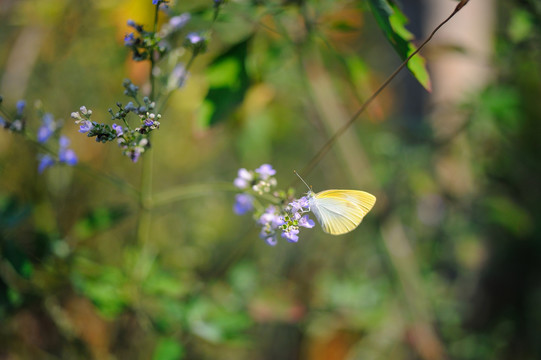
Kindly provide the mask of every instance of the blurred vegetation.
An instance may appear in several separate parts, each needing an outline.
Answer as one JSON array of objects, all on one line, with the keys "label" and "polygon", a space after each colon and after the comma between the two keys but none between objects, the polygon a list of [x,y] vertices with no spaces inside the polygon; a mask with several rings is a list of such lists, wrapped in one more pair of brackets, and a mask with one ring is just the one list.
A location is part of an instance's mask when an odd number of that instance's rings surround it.
[{"label": "blurred vegetation", "polygon": [[[273,249],[258,238],[258,230],[248,216],[238,217],[232,213],[233,196],[228,185],[240,167],[252,169],[266,162],[274,165],[281,188],[295,181],[292,169],[301,169],[401,61],[370,12],[379,1],[228,1],[212,29],[208,52],[197,58],[185,85],[170,97],[150,152],[154,164],[129,162],[112,143],[105,146],[80,135],[68,115],[84,104],[104,123],[122,91],[122,79],[129,78],[144,89],[149,67],[134,63],[122,43],[129,19],[152,24],[152,1],[7,0],[0,3],[0,81],[4,109],[14,113],[15,102],[24,97],[29,103],[28,132],[36,131],[40,123],[31,113],[35,100],[66,123],[63,133],[70,137],[82,164],[73,168],[55,167],[37,175],[37,149],[19,135],[0,130],[0,359],[472,359],[540,359],[539,329],[541,325],[541,188],[540,184],[541,8],[535,0],[495,1],[497,13],[489,83],[452,104],[428,103],[424,90],[406,71],[386,89],[306,178],[316,191],[332,188],[362,189],[375,194],[379,202],[355,232],[334,238],[317,229],[304,233],[298,244],[281,243]],[[212,1],[171,2],[171,10],[191,13],[190,30],[208,29],[213,17]],[[139,189],[146,173],[152,175],[153,210],[145,209],[133,188]],[[416,93],[423,111],[411,114],[400,99]],[[433,109],[445,120],[455,118],[451,131],[439,132]]]}]

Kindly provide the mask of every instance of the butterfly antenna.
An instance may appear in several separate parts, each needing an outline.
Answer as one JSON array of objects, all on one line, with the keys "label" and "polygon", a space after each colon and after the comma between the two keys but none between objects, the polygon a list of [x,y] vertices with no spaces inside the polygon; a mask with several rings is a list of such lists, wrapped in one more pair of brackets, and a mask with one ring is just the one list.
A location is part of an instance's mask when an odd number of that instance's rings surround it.
[{"label": "butterfly antenna", "polygon": [[297,170],[293,170],[294,172],[307,187],[309,190],[309,191],[313,190],[311,188],[304,180],[296,171]]}]

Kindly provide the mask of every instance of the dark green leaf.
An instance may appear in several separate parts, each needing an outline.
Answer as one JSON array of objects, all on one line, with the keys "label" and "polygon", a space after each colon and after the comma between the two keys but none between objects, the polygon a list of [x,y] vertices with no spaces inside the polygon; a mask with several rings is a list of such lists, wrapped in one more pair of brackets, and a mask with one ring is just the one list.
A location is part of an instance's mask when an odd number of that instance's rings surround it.
[{"label": "dark green leaf", "polygon": [[[393,46],[402,60],[407,59],[416,49],[412,42],[413,36],[406,28],[407,18],[400,10],[392,0],[369,0],[371,10],[378,24],[389,41]],[[431,91],[431,82],[426,68],[425,59],[417,53],[408,63],[407,67],[419,82],[426,90]]]},{"label": "dark green leaf", "polygon": [[235,45],[226,52],[217,58],[209,67],[207,71],[207,77],[210,84],[210,88],[204,102],[199,117],[199,123],[205,127],[212,126],[228,118],[238,107],[242,102],[249,86],[249,79],[245,65],[250,38],[249,38]]},{"label": "dark green leaf", "polygon": [[84,217],[76,223],[75,228],[78,237],[85,239],[90,237],[101,231],[107,230],[127,215],[126,207],[121,206],[114,206],[109,208],[101,207],[90,212]]}]

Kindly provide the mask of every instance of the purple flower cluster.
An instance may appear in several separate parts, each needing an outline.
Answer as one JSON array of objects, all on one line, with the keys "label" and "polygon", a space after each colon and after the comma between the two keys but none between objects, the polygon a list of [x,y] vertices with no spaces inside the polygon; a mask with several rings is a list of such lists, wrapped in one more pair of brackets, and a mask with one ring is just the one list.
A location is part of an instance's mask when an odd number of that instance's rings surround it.
[{"label": "purple flower cluster", "polygon": [[254,209],[253,203],[254,199],[252,195],[241,193],[243,194],[237,194],[235,197],[235,203],[233,209],[234,213],[238,215],[242,215]]},{"label": "purple flower cluster", "polygon": [[[25,126],[25,122],[23,114],[26,104],[25,100],[19,100],[16,105],[16,115],[14,120],[10,121],[0,116],[0,127],[15,132],[23,132]],[[0,95],[0,104],[3,100]]]},{"label": "purple flower cluster", "polygon": [[127,25],[135,30],[135,32],[131,32],[124,36],[124,46],[129,47],[133,52],[132,58],[136,61],[140,61],[147,60],[151,55],[157,47],[157,43],[154,41],[152,41],[152,33],[148,32],[143,29],[143,25],[139,24],[131,19],[127,21]]},{"label": "purple flower cluster", "polygon": [[171,28],[172,31],[176,31],[181,29],[188,23],[192,16],[188,13],[184,13],[177,16],[174,16],[170,18],[169,23],[168,23]]},{"label": "purple flower cluster", "polygon": [[277,238],[276,234],[280,231],[282,227],[285,223],[283,215],[277,206],[271,205],[266,208],[264,213],[259,216],[257,223],[261,225],[260,237],[269,245],[274,246],[277,244]]},{"label": "purple flower cluster", "polygon": [[164,10],[168,8],[169,6],[168,4],[169,0],[152,0],[152,5],[158,6],[159,9]]},{"label": "purple flower cluster", "polygon": [[184,46],[191,49],[195,55],[196,54],[201,53],[206,51],[207,47],[207,40],[205,36],[199,33],[195,32],[191,32],[185,37]]},{"label": "purple flower cluster", "polygon": [[[129,48],[133,53],[132,58],[136,61],[143,61],[152,59],[157,63],[179,45],[183,46],[190,49],[195,53],[200,53],[206,50],[206,40],[204,36],[194,32],[182,37],[176,35],[184,29],[191,19],[190,13],[173,14],[168,8],[167,1],[161,0],[155,0],[152,4],[157,6],[166,13],[170,17],[168,22],[163,23],[158,31],[151,31],[145,30],[142,24],[138,23],[131,19],[127,21],[127,25],[134,30],[124,36],[124,45]],[[185,41],[181,44],[178,43],[179,39]]]},{"label": "purple flower cluster", "polygon": [[63,136],[61,136],[59,140],[59,151],[58,158],[59,162],[64,163],[70,166],[73,166],[77,164],[78,160],[77,156],[73,150],[68,148],[70,141],[67,137]]},{"label": "purple flower cluster", "polygon": [[133,32],[124,36],[124,45],[128,47],[134,46],[136,43],[136,39],[134,34]]},{"label": "purple flower cluster", "polygon": [[115,123],[112,125],[112,129],[116,132],[117,137],[121,137],[124,133],[124,128],[123,130],[122,126],[118,125]]},{"label": "purple flower cluster", "polygon": [[[140,157],[150,146],[148,135],[151,131],[159,128],[160,124],[161,115],[152,112],[157,105],[147,97],[144,97],[142,102],[137,98],[138,88],[128,80],[124,80],[123,85],[125,88],[125,94],[135,99],[140,106],[136,106],[133,102],[129,102],[124,108],[121,103],[117,103],[118,109],[117,113],[109,109],[112,119],[123,122],[125,126],[114,123],[110,125],[98,123],[91,120],[92,111],[83,106],[80,107],[79,112],[73,112],[71,116],[79,127],[79,133],[86,133],[88,137],[95,137],[98,142],[116,141],[122,149],[123,155],[128,156],[133,162],[137,162]],[[127,120],[127,116],[131,113],[136,114],[139,119],[138,127],[132,129]]]},{"label": "purple flower cluster", "polygon": [[39,160],[38,167],[38,171],[40,174],[44,172],[47,168],[51,167],[55,164],[55,160],[54,159],[51,155],[45,154],[41,154],[37,156]]},{"label": "purple flower cluster", "polygon": [[42,154],[38,155],[39,162],[38,167],[38,172],[41,173],[46,169],[54,165],[58,160],[58,163],[63,163],[69,166],[73,166],[77,164],[78,160],[76,153],[72,149],[68,148],[70,141],[67,137],[61,136],[59,140],[59,145],[58,158],[56,161],[50,154]]},{"label": "purple flower cluster", "polygon": [[26,106],[26,101],[24,100],[20,100],[16,103],[16,107],[17,117],[22,117],[24,110]]},{"label": "purple flower cluster", "polygon": [[[51,154],[39,154],[38,157],[39,162],[38,165],[38,172],[41,173],[48,168],[52,166],[57,162],[72,166],[76,165],[78,161],[77,155],[73,150],[69,148],[70,140],[64,136],[60,136],[58,142],[58,157],[56,160]],[[50,139],[53,135],[58,134],[57,130],[61,127],[59,125],[54,119],[52,114],[47,113],[42,116],[42,124],[38,130],[37,135],[37,141],[43,144],[48,143]]]},{"label": "purple flower cluster", "polygon": [[49,138],[53,135],[56,128],[56,123],[53,118],[52,114],[46,113],[42,118],[42,125],[38,130],[37,137],[37,141],[41,143],[46,143]]},{"label": "purple flower cluster", "polygon": [[82,133],[87,133],[91,131],[94,127],[95,125],[90,119],[90,118],[92,114],[92,110],[88,109],[84,106],[81,106],[79,110],[80,110],[80,114],[79,112],[72,112],[71,114],[71,118],[75,119],[75,124],[79,125],[79,132]]},{"label": "purple flower cluster", "polygon": [[266,241],[269,245],[273,246],[277,244],[277,238],[278,234],[289,242],[298,242],[299,238],[300,227],[311,228],[315,226],[315,222],[309,218],[308,214],[304,214],[309,211],[308,200],[304,197],[295,200],[285,207],[281,207],[273,205],[268,206],[264,213],[260,215],[257,221],[262,227],[260,237]]},{"label": "purple flower cluster", "polygon": [[285,208],[286,214],[284,217],[284,223],[282,226],[282,232],[281,236],[291,242],[297,242],[298,240],[299,227],[311,228],[315,226],[315,222],[309,218],[308,214],[304,214],[310,211],[308,199],[304,197],[299,198],[290,203],[288,207]]},{"label": "purple flower cluster", "polygon": [[276,171],[270,164],[264,164],[252,171],[243,168],[239,169],[237,177],[234,181],[234,186],[245,192],[236,195],[236,200],[233,209],[238,216],[262,207],[257,201],[258,206],[254,206],[258,195],[275,203],[266,207],[264,211],[256,211],[254,217],[257,223],[261,226],[260,237],[268,244],[272,246],[276,245],[278,241],[278,235],[290,242],[298,242],[300,227],[309,228],[315,227],[315,223],[306,213],[310,211],[308,198],[304,197],[298,199],[294,199],[283,192],[271,191],[277,184],[275,177]]},{"label": "purple flower cluster", "polygon": [[260,194],[269,193],[271,189],[275,187],[277,183],[276,179],[273,177],[276,173],[272,166],[268,164],[263,164],[258,168],[253,171],[249,171],[244,168],[239,169],[237,178],[234,181],[234,185],[238,188],[242,190],[251,188],[250,189]]}]

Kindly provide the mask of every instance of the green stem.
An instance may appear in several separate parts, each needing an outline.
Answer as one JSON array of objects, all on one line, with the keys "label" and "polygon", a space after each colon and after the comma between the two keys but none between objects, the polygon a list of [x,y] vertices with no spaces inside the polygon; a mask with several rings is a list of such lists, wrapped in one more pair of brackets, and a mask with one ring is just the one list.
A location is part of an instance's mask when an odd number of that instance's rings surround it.
[{"label": "green stem", "polygon": [[131,131],[131,127],[130,127],[128,122],[127,121],[125,117],[122,118],[122,119],[125,125],[128,129],[129,130]]},{"label": "green stem", "polygon": [[[139,197],[139,211],[137,225],[137,239],[138,243],[141,248],[138,259],[133,270],[133,275],[136,280],[138,285],[146,276],[154,260],[153,251],[149,240],[150,236],[152,216],[152,192],[153,170],[153,153],[151,150],[146,152],[142,157],[141,178]],[[155,90],[155,79],[153,73],[155,62],[152,54],[150,54],[150,83],[151,87],[150,94],[150,100],[154,102]],[[155,36],[157,29],[159,4],[155,10],[153,30]]]},{"label": "green stem", "polygon": [[152,101],[154,101],[155,97],[155,78],[153,72],[154,67],[155,63],[153,58],[153,54],[149,55],[151,56],[150,63],[151,63],[150,68],[150,82],[151,86],[150,99]]},{"label": "green stem", "polygon": [[154,17],[153,32],[156,33],[157,31],[158,19],[159,9],[159,5],[156,5],[155,10]]},{"label": "green stem", "polygon": [[155,195],[153,199],[153,206],[157,208],[166,205],[179,201],[206,195],[213,192],[220,192],[224,191],[229,192],[234,192],[239,190],[231,183],[225,182],[218,183],[199,184],[189,185],[181,185],[161,192]]},{"label": "green stem", "polygon": [[[153,208],[161,207],[175,202],[197,197],[206,196],[214,192],[232,192],[236,193],[240,190],[230,182],[219,182],[217,183],[183,185],[170,189],[164,191],[155,195],[153,198],[152,204]],[[250,192],[251,195],[263,199],[272,203],[277,204],[278,202],[276,198],[267,194],[259,194],[254,192]]]}]

